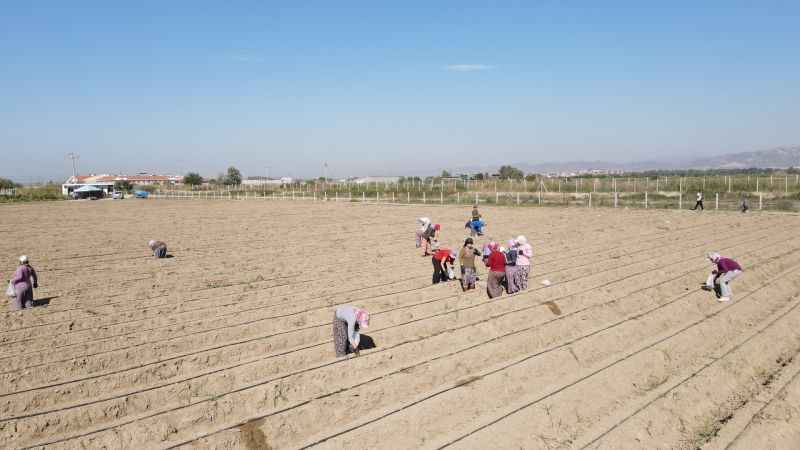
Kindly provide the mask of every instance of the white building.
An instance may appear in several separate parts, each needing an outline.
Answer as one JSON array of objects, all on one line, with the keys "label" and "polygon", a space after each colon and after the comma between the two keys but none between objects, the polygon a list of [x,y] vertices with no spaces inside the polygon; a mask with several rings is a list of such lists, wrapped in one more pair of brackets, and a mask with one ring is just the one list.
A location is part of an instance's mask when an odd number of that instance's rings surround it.
[{"label": "white building", "polygon": [[88,175],[71,176],[62,186],[62,194],[66,196],[71,194],[75,190],[88,185],[94,186],[103,190],[107,193],[111,193],[116,182],[126,181],[134,185],[173,185],[182,183],[182,177],[173,175],[155,175],[149,174],[127,175],[111,175],[105,174],[99,175],[92,174]]}]

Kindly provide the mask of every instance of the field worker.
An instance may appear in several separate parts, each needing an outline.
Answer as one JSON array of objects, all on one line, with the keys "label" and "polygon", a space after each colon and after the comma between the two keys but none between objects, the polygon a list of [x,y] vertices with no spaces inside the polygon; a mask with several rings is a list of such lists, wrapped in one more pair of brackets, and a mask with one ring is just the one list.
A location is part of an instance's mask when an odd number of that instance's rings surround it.
[{"label": "field worker", "polygon": [[482,219],[478,218],[477,219],[473,218],[465,224],[465,229],[469,229],[471,237],[479,236],[483,236],[483,229],[486,223]]},{"label": "field worker", "polygon": [[359,355],[360,331],[369,327],[369,314],[366,310],[349,305],[343,305],[336,308],[333,320],[333,339],[335,351],[337,357],[344,357],[348,352]]},{"label": "field worker", "polygon": [[453,264],[457,255],[455,251],[444,248],[440,248],[433,254],[432,259],[433,270],[432,281],[433,284],[437,284],[441,282],[445,282],[450,280],[448,266]]},{"label": "field worker", "polygon": [[742,196],[741,199],[740,205],[740,209],[742,213],[746,213],[749,209],[747,202],[747,200],[745,196]]},{"label": "field worker", "polygon": [[476,204],[473,205],[472,214],[472,219],[473,221],[481,219],[482,216],[481,215],[478,210],[478,205]]},{"label": "field worker", "polygon": [[696,197],[696,203],[692,210],[695,210],[699,207],[701,211],[704,210],[703,201],[703,195],[701,192],[697,192]]},{"label": "field worker", "polygon": [[15,296],[11,298],[10,310],[14,311],[26,308],[33,308],[33,289],[38,287],[38,280],[36,272],[30,264],[27,256],[23,255],[19,257],[19,264],[10,282],[13,287]]},{"label": "field worker", "polygon": [[150,240],[148,243],[149,248],[153,251],[154,256],[157,258],[165,258],[167,254],[167,246],[164,242],[155,240]]},{"label": "field worker", "polygon": [[473,289],[476,287],[477,275],[475,264],[475,256],[481,256],[481,252],[474,247],[474,240],[469,236],[465,241],[463,246],[458,255],[462,274],[461,282],[462,290],[465,291]]},{"label": "field worker", "polygon": [[429,256],[432,252],[432,242],[438,242],[441,226],[438,224],[434,224],[427,227],[425,232],[423,234],[423,256]]},{"label": "field worker", "polygon": [[505,259],[505,271],[506,289],[509,295],[518,292],[521,288],[519,284],[519,266],[517,266],[517,262],[518,252],[515,239],[508,240],[508,248],[504,251]]},{"label": "field worker", "polygon": [[426,217],[422,217],[417,219],[420,226],[417,230],[415,234],[416,234],[416,248],[420,248],[422,244],[424,234],[430,225],[430,219]]},{"label": "field worker", "polygon": [[499,297],[503,291],[503,284],[505,276],[505,271],[506,259],[503,253],[500,251],[496,242],[490,242],[488,246],[489,255],[486,261],[486,265],[489,269],[489,273],[487,279],[487,293],[490,299],[491,298]]},{"label": "field worker", "polygon": [[521,235],[516,238],[516,246],[518,254],[516,264],[519,269],[518,276],[519,277],[517,283],[521,291],[528,288],[528,280],[530,272],[532,253],[532,248],[525,236]]},{"label": "field worker", "polygon": [[709,277],[706,284],[708,288],[714,289],[717,294],[718,302],[730,302],[732,295],[732,291],[729,284],[732,280],[739,276],[742,272],[741,266],[735,261],[729,258],[721,257],[719,253],[713,252],[709,252],[706,257],[716,266]]}]

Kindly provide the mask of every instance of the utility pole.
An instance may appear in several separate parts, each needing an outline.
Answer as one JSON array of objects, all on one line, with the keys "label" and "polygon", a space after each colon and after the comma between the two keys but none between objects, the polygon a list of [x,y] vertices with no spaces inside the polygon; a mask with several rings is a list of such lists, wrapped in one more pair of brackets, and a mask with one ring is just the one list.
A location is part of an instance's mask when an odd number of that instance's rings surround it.
[{"label": "utility pole", "polygon": [[76,162],[79,158],[79,154],[71,152],[66,155],[67,158],[72,160],[72,175],[74,179],[77,175],[76,168]]}]

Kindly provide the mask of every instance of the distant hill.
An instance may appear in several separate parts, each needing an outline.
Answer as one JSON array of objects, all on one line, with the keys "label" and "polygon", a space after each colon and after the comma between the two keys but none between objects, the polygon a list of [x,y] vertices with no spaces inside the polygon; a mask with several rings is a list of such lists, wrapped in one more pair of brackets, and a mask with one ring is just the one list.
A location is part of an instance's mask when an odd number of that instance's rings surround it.
[{"label": "distant hill", "polygon": [[[594,160],[589,161],[553,162],[540,163],[520,162],[509,164],[528,173],[572,172],[595,169],[622,170],[628,172],[651,170],[708,169],[782,168],[795,167],[800,167],[800,146],[790,146],[758,151],[727,154],[695,159],[674,161],[656,160],[630,162],[626,163]],[[470,167],[461,167],[454,170],[455,173],[495,172],[500,166]]]},{"label": "distant hill", "polygon": [[686,163],[685,168],[712,169],[734,169],[757,168],[777,168],[800,167],[800,146],[792,147],[781,147],[773,149],[750,152],[737,153],[693,160]]}]

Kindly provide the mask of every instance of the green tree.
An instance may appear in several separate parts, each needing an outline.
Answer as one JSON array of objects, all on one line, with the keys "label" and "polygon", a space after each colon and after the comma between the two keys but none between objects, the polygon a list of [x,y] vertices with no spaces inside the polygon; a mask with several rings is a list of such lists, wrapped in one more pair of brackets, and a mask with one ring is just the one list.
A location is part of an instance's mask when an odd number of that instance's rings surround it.
[{"label": "green tree", "polygon": [[242,180],[242,176],[239,170],[233,166],[232,166],[227,169],[227,173],[225,177],[225,185],[240,185]]},{"label": "green tree", "polygon": [[441,174],[441,178],[449,178],[451,177],[451,173],[450,172],[446,170],[442,170]]},{"label": "green tree", "polygon": [[128,181],[116,181],[113,187],[114,191],[120,191],[128,193],[132,191],[133,189],[133,184]]},{"label": "green tree", "polygon": [[524,174],[521,170],[509,165],[505,165],[500,167],[499,173],[500,177],[504,179],[519,179],[523,178]]},{"label": "green tree", "polygon": [[9,179],[4,178],[0,178],[0,189],[10,189],[18,187],[18,185]]},{"label": "green tree", "polygon": [[198,173],[194,172],[188,172],[183,178],[183,183],[187,185],[193,186],[197,186],[202,184],[204,180]]}]

